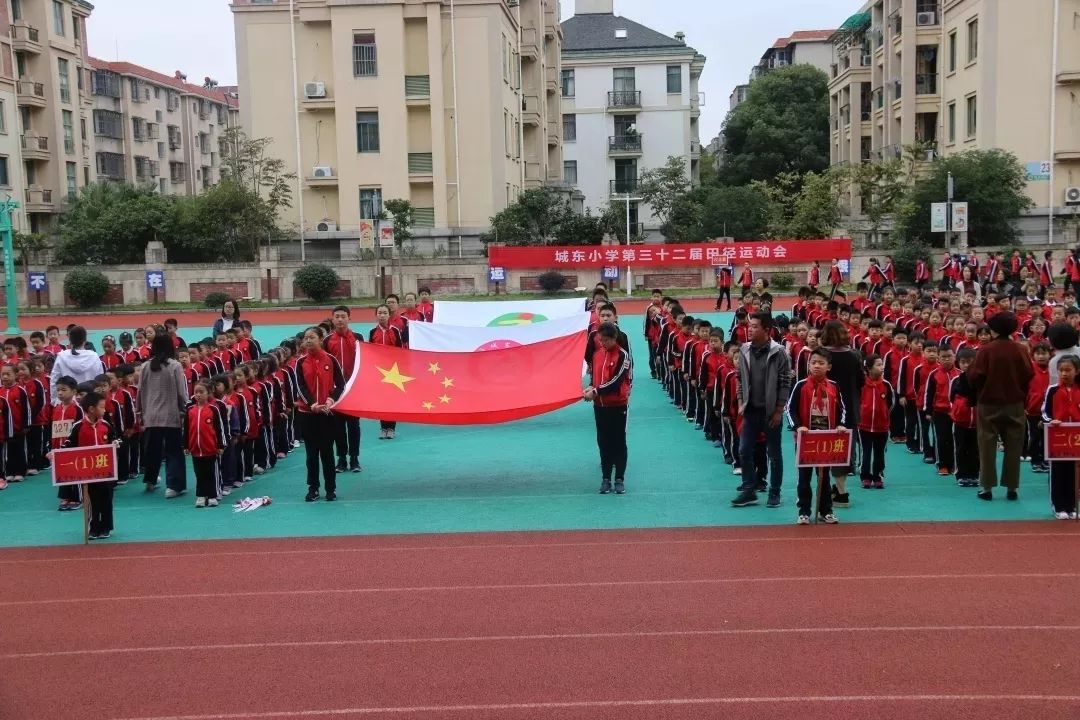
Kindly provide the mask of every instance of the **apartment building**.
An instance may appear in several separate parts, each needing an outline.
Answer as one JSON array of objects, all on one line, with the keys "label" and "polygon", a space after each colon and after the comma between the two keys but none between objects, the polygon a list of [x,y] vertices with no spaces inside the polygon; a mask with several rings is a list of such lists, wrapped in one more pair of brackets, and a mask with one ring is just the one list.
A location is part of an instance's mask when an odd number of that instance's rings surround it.
[{"label": "apartment building", "polygon": [[762,76],[775,69],[798,64],[809,64],[827,73],[832,60],[832,47],[831,38],[835,31],[833,28],[826,30],[809,30],[797,31],[787,37],[779,38],[765,51],[757,64],[751,69],[750,81]]},{"label": "apartment building", "polygon": [[92,138],[84,130],[92,101],[84,79],[87,61],[85,21],[94,7],[83,0],[10,0],[11,22],[11,46],[15,68],[21,167],[7,170],[22,173],[24,229],[35,233],[50,230],[67,201],[82,187],[94,181],[96,174],[91,161]]},{"label": "apartment building", "polygon": [[139,184],[153,184],[162,194],[188,196],[200,194],[221,180],[221,164],[225,130],[239,123],[238,97],[226,89],[215,87],[209,79],[204,87],[189,83],[179,71],[170,76],[127,62],[111,62],[89,57],[92,108],[89,131],[93,134],[95,171],[98,179]]},{"label": "apartment building", "polygon": [[19,132],[17,108],[16,85],[12,47],[16,30],[12,23],[10,9],[7,3],[0,3],[0,199],[12,198],[21,204],[12,214],[12,221],[15,229],[25,229],[26,215],[22,206],[25,201],[25,185],[21,159],[21,145],[23,138]]},{"label": "apartment building", "polygon": [[[294,113],[292,97],[291,31],[288,0],[232,0],[236,38],[241,123],[250,136],[274,138],[273,151],[302,176],[305,228],[358,234],[359,221],[377,216],[385,199],[408,198],[417,209],[415,235],[447,238],[447,250],[457,253],[455,231],[488,227],[490,217],[513,202],[523,189],[561,178],[562,158],[557,96],[561,40],[558,0],[479,0],[457,3],[408,0],[375,4],[361,0],[306,0],[296,5],[295,26],[299,111]],[[286,219],[299,224],[299,203],[295,203]],[[299,169],[295,143],[298,123],[300,140]]]},{"label": "apartment building", "polygon": [[630,202],[631,235],[659,241],[659,225],[650,208],[635,199],[641,171],[664,166],[670,156],[684,157],[689,178],[699,181],[701,149],[699,123],[701,105],[698,85],[706,58],[686,44],[683,32],[670,37],[614,13],[614,0],[577,0],[575,15],[563,23],[562,113],[565,181],[584,193],[584,205],[595,214],[603,211],[610,201]]},{"label": "apartment building", "polygon": [[[832,38],[834,54],[830,86],[832,129],[831,163],[871,162],[902,155],[904,147],[922,142],[928,163],[938,156],[969,150],[999,148],[1015,153],[1028,169],[1027,191],[1036,207],[1018,223],[1026,241],[1045,242],[1049,239],[1049,215],[1074,214],[1080,206],[1080,26],[1072,20],[1080,8],[1075,1],[1034,0],[871,0],[850,17]],[[859,215],[862,201],[850,192],[846,203],[851,214]]]}]

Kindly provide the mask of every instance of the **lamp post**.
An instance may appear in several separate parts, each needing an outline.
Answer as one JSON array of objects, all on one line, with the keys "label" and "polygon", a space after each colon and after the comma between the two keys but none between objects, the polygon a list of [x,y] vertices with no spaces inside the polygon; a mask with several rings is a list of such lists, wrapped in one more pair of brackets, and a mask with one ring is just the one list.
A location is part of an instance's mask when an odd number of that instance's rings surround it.
[{"label": "lamp post", "polygon": [[13,229],[11,214],[14,209],[19,207],[18,203],[10,198],[0,201],[0,235],[2,239],[4,255],[4,268],[6,295],[7,317],[7,327],[6,334],[11,335],[20,333],[17,314],[17,293],[15,281],[14,268]]}]

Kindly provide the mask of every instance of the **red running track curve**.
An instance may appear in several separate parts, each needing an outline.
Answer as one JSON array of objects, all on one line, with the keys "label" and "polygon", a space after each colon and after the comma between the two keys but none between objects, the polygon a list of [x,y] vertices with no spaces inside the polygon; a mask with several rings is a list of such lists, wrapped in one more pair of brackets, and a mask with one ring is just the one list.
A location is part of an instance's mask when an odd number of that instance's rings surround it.
[{"label": "red running track curve", "polygon": [[280,718],[532,719],[759,718],[1062,719],[1080,717],[1080,527],[1067,523],[953,524],[328,538],[21,549],[0,552],[0,668],[0,719],[249,720]]}]

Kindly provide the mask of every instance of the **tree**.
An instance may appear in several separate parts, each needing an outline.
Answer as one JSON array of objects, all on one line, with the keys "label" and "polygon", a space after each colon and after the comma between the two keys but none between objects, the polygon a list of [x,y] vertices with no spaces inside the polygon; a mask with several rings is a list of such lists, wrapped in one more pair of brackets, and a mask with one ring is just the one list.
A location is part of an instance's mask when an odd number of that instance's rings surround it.
[{"label": "tree", "polygon": [[13,234],[13,248],[18,257],[19,261],[22,265],[24,275],[28,270],[30,256],[43,250],[47,249],[49,245],[47,237],[41,233],[23,233],[16,230]]},{"label": "tree", "polygon": [[393,222],[395,245],[400,248],[406,240],[412,239],[413,235],[410,229],[414,223],[415,207],[408,199],[391,199],[383,202],[384,215],[389,215]]},{"label": "tree", "polygon": [[582,214],[575,213],[570,207],[566,206],[555,232],[555,242],[560,245],[601,245],[604,235],[612,231],[609,218],[605,215],[593,216],[589,210]]},{"label": "tree", "polygon": [[972,246],[987,245],[1006,245],[1018,240],[1019,234],[1014,220],[1035,204],[1026,194],[1026,171],[1015,155],[1006,151],[995,149],[969,151],[943,157],[933,162],[926,177],[915,181],[903,204],[897,212],[895,233],[902,242],[920,242],[924,244],[941,246],[945,240],[944,233],[930,233],[931,203],[946,201],[948,176],[952,175],[955,186],[955,202],[967,201],[969,205],[968,244]]},{"label": "tree", "polygon": [[139,263],[144,261],[147,242],[168,236],[175,230],[175,205],[172,199],[158,194],[153,188],[111,183],[100,183],[87,187],[73,202],[69,211],[61,222],[56,256],[61,263],[73,265]]},{"label": "tree", "polygon": [[676,202],[690,190],[691,183],[687,175],[686,159],[680,156],[670,156],[663,167],[647,170],[641,173],[638,193],[641,199],[650,206],[653,216],[661,222],[661,230],[669,240],[673,238],[669,224],[676,209]]},{"label": "tree", "polygon": [[269,154],[268,150],[273,141],[271,138],[250,138],[238,127],[234,126],[223,130],[223,152],[221,160],[222,176],[231,179],[240,186],[249,190],[267,203],[275,223],[281,210],[292,206],[292,183],[296,178],[296,173],[286,172],[284,161]]},{"label": "tree", "polygon": [[523,191],[517,201],[498,213],[490,219],[491,230],[486,240],[512,245],[543,245],[550,244],[562,215],[562,206],[566,204],[558,194],[548,188],[540,188]]},{"label": "tree", "polygon": [[701,187],[710,187],[719,183],[719,178],[717,168],[717,155],[703,149],[701,153],[699,166],[700,170],[700,174],[699,183]]},{"label": "tree", "polygon": [[835,167],[831,169],[840,183],[848,183],[861,200],[861,208],[866,232],[875,239],[888,217],[894,216],[903,205],[919,164],[925,161],[931,143],[917,142],[904,147],[903,156],[871,163],[861,163],[845,167]]},{"label": "tree", "polygon": [[749,87],[746,100],[728,114],[723,130],[724,148],[719,176],[722,183],[733,185],[744,185],[754,180],[765,181],[785,172],[801,174],[808,172],[821,172],[829,167],[829,103],[828,78],[823,72],[809,65],[795,65],[773,71],[753,81]]},{"label": "tree", "polygon": [[695,192],[701,208],[701,228],[695,239],[722,237],[733,237],[739,239],[762,238],[767,231],[770,208],[769,198],[758,188],[753,186],[704,186]]},{"label": "tree", "polygon": [[767,231],[769,237],[783,239],[819,238],[829,236],[840,220],[839,194],[838,189],[840,181],[836,173],[808,173],[800,177],[793,173],[782,173],[769,183],[756,181],[751,185],[764,195],[768,202]]},{"label": "tree", "polygon": [[172,262],[242,262],[256,260],[260,245],[274,241],[280,234],[269,204],[252,191],[229,178],[224,180],[201,195],[178,199],[176,211],[177,220],[175,231],[162,236]]}]

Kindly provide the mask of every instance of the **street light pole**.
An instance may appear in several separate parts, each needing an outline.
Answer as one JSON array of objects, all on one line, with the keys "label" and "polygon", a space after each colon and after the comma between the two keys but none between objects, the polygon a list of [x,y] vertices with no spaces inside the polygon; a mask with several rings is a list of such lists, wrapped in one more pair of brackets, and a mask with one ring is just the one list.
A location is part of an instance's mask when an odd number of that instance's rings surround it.
[{"label": "street light pole", "polygon": [[15,335],[21,332],[18,326],[17,303],[17,292],[14,271],[14,259],[12,211],[20,205],[10,198],[0,201],[0,235],[2,239],[4,255],[4,268],[6,295],[7,323],[6,335]]},{"label": "street light pole", "polygon": [[952,252],[953,235],[952,220],[952,215],[954,192],[954,182],[952,173],[950,172],[947,177],[947,190],[946,219],[947,224],[946,245],[946,250]]}]

